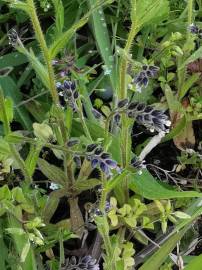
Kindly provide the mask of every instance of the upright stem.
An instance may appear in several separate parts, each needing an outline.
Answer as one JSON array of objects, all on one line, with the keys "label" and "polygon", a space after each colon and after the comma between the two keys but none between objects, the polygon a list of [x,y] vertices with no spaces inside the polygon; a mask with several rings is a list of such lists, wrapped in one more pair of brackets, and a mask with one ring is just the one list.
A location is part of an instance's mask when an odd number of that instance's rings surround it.
[{"label": "upright stem", "polygon": [[[122,115],[122,119],[121,138],[121,146],[122,166],[123,168],[126,167],[130,160],[130,138],[129,125],[128,120],[126,115]],[[127,76],[128,58],[123,55],[120,60],[120,64],[119,75],[120,79],[119,86],[119,99],[123,99],[127,98]],[[127,41],[124,49],[124,53],[125,55],[129,54],[130,50],[131,47],[134,39],[139,30],[139,28],[136,23],[137,22],[133,21],[131,27]],[[127,200],[128,196],[128,188],[127,179],[126,177],[123,185],[124,185],[125,200]]]},{"label": "upright stem", "polygon": [[27,4],[29,5],[30,9],[29,15],[30,15],[31,20],[35,33],[37,39],[40,45],[48,71],[50,84],[50,90],[52,97],[53,100],[56,105],[59,104],[59,100],[58,95],[55,84],[55,82],[54,78],[55,78],[51,60],[48,48],[42,31],[38,17],[36,11],[35,5],[33,0],[27,0]]}]

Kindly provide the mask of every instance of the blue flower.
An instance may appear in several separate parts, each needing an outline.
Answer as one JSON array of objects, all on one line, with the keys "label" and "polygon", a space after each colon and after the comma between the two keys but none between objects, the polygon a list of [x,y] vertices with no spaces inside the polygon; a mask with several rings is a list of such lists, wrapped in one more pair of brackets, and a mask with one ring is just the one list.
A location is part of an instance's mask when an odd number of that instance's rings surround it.
[{"label": "blue flower", "polygon": [[133,80],[132,82],[135,84],[136,84],[138,92],[139,90],[140,92],[142,87],[147,87],[149,82],[149,79],[155,77],[157,74],[159,70],[160,69],[156,66],[152,65],[144,65],[143,64],[142,69]]},{"label": "blue flower", "polygon": [[116,170],[119,172],[119,168],[116,161],[112,160],[109,153],[105,152],[104,151],[102,147],[96,144],[91,144],[87,146],[86,151],[86,157],[91,163],[91,167],[94,169],[98,167],[102,172],[108,176],[112,175],[112,174],[111,170],[115,169]]}]

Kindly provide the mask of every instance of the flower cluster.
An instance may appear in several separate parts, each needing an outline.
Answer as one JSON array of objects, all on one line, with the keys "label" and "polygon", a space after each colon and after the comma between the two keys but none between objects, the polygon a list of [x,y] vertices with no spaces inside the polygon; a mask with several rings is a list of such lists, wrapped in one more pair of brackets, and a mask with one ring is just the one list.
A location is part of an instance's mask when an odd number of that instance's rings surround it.
[{"label": "flower cluster", "polygon": [[9,44],[13,46],[14,47],[16,47],[20,41],[20,39],[17,32],[15,28],[13,28],[9,30],[8,33]]},{"label": "flower cluster", "polygon": [[135,118],[138,123],[145,126],[147,128],[152,132],[156,131],[159,132],[164,131],[162,132],[167,132],[169,131],[168,127],[172,124],[169,120],[167,115],[162,111],[161,110],[157,110],[151,106],[148,106],[142,103],[135,102],[131,102],[127,107],[127,114],[129,118]]},{"label": "flower cluster", "polygon": [[138,174],[141,175],[142,173],[142,169],[145,169],[146,167],[145,161],[144,160],[142,161],[137,158],[138,157],[133,157],[130,163],[131,163],[131,164],[134,168],[138,170]]},{"label": "flower cluster", "polygon": [[111,171],[112,169],[116,169],[119,173],[120,172],[120,168],[117,166],[117,162],[111,159],[110,154],[104,151],[102,147],[96,144],[91,144],[87,146],[86,151],[86,157],[91,163],[91,165],[93,169],[99,167],[103,173],[104,173],[108,176],[112,175]]},{"label": "flower cluster", "polygon": [[132,82],[137,85],[137,91],[141,91],[142,86],[143,87],[147,87],[148,83],[149,83],[149,79],[155,77],[157,74],[159,70],[160,69],[156,66],[152,65],[144,65],[143,64],[142,69],[133,80]]},{"label": "flower cluster", "polygon": [[73,110],[75,112],[77,111],[77,107],[76,100],[79,96],[78,91],[76,89],[76,85],[74,81],[71,81],[65,80],[63,83],[57,82],[56,86],[58,90],[60,96],[63,97],[64,100]]},{"label": "flower cluster", "polygon": [[86,256],[77,258],[75,256],[69,257],[71,258],[66,259],[65,264],[60,268],[63,270],[98,270],[100,269],[99,264],[95,261],[97,260],[93,259],[90,255]]},{"label": "flower cluster", "polygon": [[197,35],[201,40],[202,38],[202,29],[201,29],[197,26],[193,24],[192,23],[189,27],[188,25],[188,31],[192,33],[193,34]]},{"label": "flower cluster", "polygon": [[[90,208],[88,212],[89,212],[89,218],[90,216],[89,221],[92,222],[93,222],[95,217],[98,216],[102,216],[103,214],[104,213],[100,210],[99,205],[99,201],[97,202],[93,205],[94,206]],[[110,202],[108,201],[105,202],[105,207],[104,212],[107,213],[110,211],[111,207]]]}]

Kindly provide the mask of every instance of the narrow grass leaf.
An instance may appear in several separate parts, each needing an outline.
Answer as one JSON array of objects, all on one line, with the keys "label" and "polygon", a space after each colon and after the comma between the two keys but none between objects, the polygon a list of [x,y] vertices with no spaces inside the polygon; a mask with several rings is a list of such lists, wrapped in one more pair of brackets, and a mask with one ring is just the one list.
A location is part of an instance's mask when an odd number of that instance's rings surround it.
[{"label": "narrow grass leaf", "polygon": [[[116,78],[115,65],[115,61],[111,47],[110,39],[106,21],[103,9],[101,7],[93,12],[91,21],[92,21],[95,38],[96,42],[102,58],[104,62],[105,70],[106,73],[110,73],[107,75],[109,75],[112,86],[115,91],[116,87],[116,83],[117,79]],[[95,2],[94,0],[88,0],[89,4],[91,8],[94,6]]]},{"label": "narrow grass leaf", "polygon": [[179,232],[172,235],[159,249],[159,250],[154,253],[139,269],[140,270],[155,270],[159,269],[159,268],[166,259],[170,253],[174,249],[176,245],[184,235],[188,228],[189,227],[186,227]]},{"label": "narrow grass leaf", "polygon": [[82,18],[77,22],[69,29],[60,35],[53,43],[50,47],[49,50],[50,55],[51,59],[54,59],[59,52],[64,48],[75,33],[78,29],[85,25],[88,20],[88,18],[89,17],[85,16]]}]

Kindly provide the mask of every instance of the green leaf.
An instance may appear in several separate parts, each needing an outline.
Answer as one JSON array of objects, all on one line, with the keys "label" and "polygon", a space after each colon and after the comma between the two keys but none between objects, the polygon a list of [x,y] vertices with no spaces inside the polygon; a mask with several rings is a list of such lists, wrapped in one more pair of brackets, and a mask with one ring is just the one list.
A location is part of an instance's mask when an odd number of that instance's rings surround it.
[{"label": "green leaf", "polygon": [[94,179],[92,178],[93,179],[81,180],[76,182],[74,187],[80,192],[87,190],[92,189],[97,186],[100,185],[101,185],[101,181],[95,178]]},{"label": "green leaf", "polygon": [[177,191],[170,186],[162,183],[154,178],[153,177],[147,170],[143,170],[142,175],[131,175],[129,183],[129,188],[138,194],[144,197],[145,198],[153,200],[157,199],[168,199],[175,198],[194,197],[202,197],[202,193],[201,193],[194,191]]},{"label": "green leaf", "polygon": [[45,223],[48,223],[56,210],[60,201],[60,198],[66,195],[66,191],[63,189],[59,189],[61,190],[56,190],[51,192],[49,195],[48,199],[42,213],[42,216]]},{"label": "green leaf", "polygon": [[180,90],[179,99],[181,99],[185,96],[187,92],[192,86],[195,82],[197,82],[200,77],[200,74],[194,74],[191,76],[185,81]]},{"label": "green leaf", "polygon": [[63,185],[64,185],[67,180],[65,175],[63,171],[59,168],[54,165],[52,165],[46,161],[42,159],[39,158],[37,162],[38,166],[41,171],[47,178],[55,183],[57,183]]},{"label": "green leaf", "polygon": [[182,219],[190,219],[191,217],[191,216],[181,211],[177,211],[173,212],[173,214],[174,215],[179,218]]},{"label": "green leaf", "polygon": [[23,64],[27,62],[27,58],[22,54],[18,52],[11,52],[13,53],[6,54],[0,57],[0,69],[1,69],[9,67],[13,67]]},{"label": "green leaf", "polygon": [[75,33],[76,31],[84,25],[85,25],[88,20],[88,16],[85,16],[82,18],[77,22],[69,29],[65,32],[60,35],[53,43],[50,47],[49,50],[50,55],[51,59],[54,59],[56,56],[66,45]]},{"label": "green leaf", "polygon": [[175,97],[169,85],[167,83],[165,86],[165,93],[166,99],[168,103],[168,105],[170,110],[176,112],[181,112],[182,110],[182,106],[180,102],[178,100],[176,96]]},{"label": "green leaf", "polygon": [[141,28],[146,25],[151,24],[158,23],[167,18],[169,14],[169,2],[166,0],[131,0],[132,6],[131,19],[135,21],[136,21],[137,24],[139,28]]},{"label": "green leaf", "polygon": [[202,47],[198,47],[200,48],[194,52],[183,64],[180,68],[180,69],[184,67],[186,65],[187,65],[192,62],[200,58],[201,58],[202,52]]},{"label": "green leaf", "polygon": [[27,256],[30,249],[30,243],[28,240],[26,244],[25,242],[24,248],[23,246],[22,252],[20,256],[20,262],[25,262]]},{"label": "green leaf", "polygon": [[201,269],[202,261],[202,255],[200,255],[192,259],[190,263],[183,269],[185,270],[197,270]]},{"label": "green leaf", "polygon": [[174,249],[176,245],[180,240],[183,236],[187,230],[187,227],[185,227],[185,228],[177,233],[173,234],[159,249],[159,250],[154,253],[139,269],[140,270],[155,270],[159,269],[159,268],[166,259],[170,253]]},{"label": "green leaf", "polygon": [[7,185],[4,185],[4,186],[0,188],[0,200],[10,200],[11,198],[11,193]]},{"label": "green leaf", "polygon": [[13,234],[21,236],[22,235],[26,234],[24,230],[20,228],[8,228],[4,230],[6,230],[6,232],[10,233],[8,234]]},{"label": "green leaf", "polygon": [[0,84],[3,90],[4,94],[5,97],[9,97],[12,99],[15,106],[14,109],[14,118],[21,123],[23,127],[29,130],[31,130],[32,126],[32,122],[29,116],[29,115],[24,107],[24,106],[17,107],[16,105],[21,102],[22,96],[19,89],[14,81],[11,77],[7,76],[8,77],[0,77]]},{"label": "green leaf", "polygon": [[55,23],[57,32],[56,35],[59,34],[61,34],[64,26],[64,9],[63,5],[62,0],[52,0],[53,4],[54,4],[55,14]]},{"label": "green leaf", "polygon": [[[113,89],[116,89],[116,70],[114,64],[115,66],[115,61],[111,47],[111,44],[108,30],[103,9],[100,6],[99,10],[95,10],[92,15],[92,21],[91,19],[93,26],[95,39],[102,58],[103,59],[105,68],[110,71],[109,75]],[[94,7],[95,1],[93,0],[88,0],[90,7]]]},{"label": "green leaf", "polygon": [[15,201],[19,203],[26,203],[26,200],[23,193],[22,189],[20,187],[16,187],[10,192],[12,192],[12,196]]},{"label": "green leaf", "polygon": [[35,55],[33,51],[31,51],[29,52],[26,48],[22,47],[21,47],[17,49],[27,57],[29,61],[36,73],[38,75],[45,87],[49,89],[50,87],[50,83],[47,69],[46,68],[39,60]]},{"label": "green leaf", "polygon": [[[12,122],[13,118],[13,103],[11,98],[6,98],[5,100],[4,98],[6,112],[7,120],[10,122]],[[0,107],[0,121],[4,122],[4,121],[3,113]]]},{"label": "green leaf", "polygon": [[122,182],[122,180],[130,173],[126,170],[125,170],[123,171],[122,171],[120,175],[117,175],[110,180],[106,183],[106,191],[110,192],[113,189]]},{"label": "green leaf", "polygon": [[2,154],[3,155],[6,155],[10,153],[10,150],[9,145],[4,139],[0,138],[0,158]]},{"label": "green leaf", "polygon": [[38,158],[39,158],[40,150],[41,152],[42,147],[41,143],[37,143],[39,144],[35,146],[36,145],[31,145],[30,148],[29,153],[25,161],[25,164],[28,171],[30,175],[31,176],[32,176],[35,170]]},{"label": "green leaf", "polygon": [[187,123],[186,118],[185,116],[183,117],[182,118],[177,125],[177,126],[172,129],[171,130],[162,140],[161,143],[165,142],[172,139],[181,133],[182,131],[185,127]]}]

